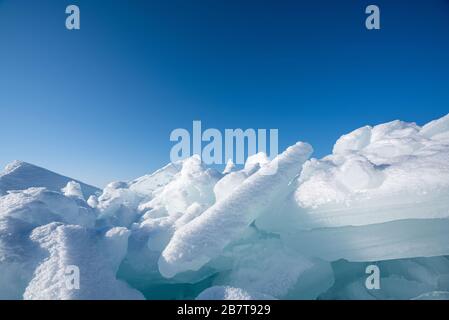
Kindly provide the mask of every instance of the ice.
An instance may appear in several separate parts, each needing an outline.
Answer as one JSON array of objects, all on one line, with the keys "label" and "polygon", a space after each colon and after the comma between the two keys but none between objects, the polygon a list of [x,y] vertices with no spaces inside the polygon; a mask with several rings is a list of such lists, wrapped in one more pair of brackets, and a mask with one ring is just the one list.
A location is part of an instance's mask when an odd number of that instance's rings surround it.
[{"label": "ice", "polygon": [[226,164],[225,168],[222,173],[225,174],[227,174],[233,172],[236,168],[236,167],[232,159],[229,159]]},{"label": "ice", "polygon": [[[303,299],[315,299],[319,293],[328,289],[333,283],[333,276],[330,269],[325,270],[327,263],[316,259],[310,259],[286,247],[279,238],[265,235],[259,232],[253,233],[229,246],[223,251],[221,259],[226,258],[230,260],[230,270],[213,282],[218,285],[228,285],[242,288],[251,292],[256,292],[279,298],[287,298],[292,296]],[[220,270],[217,263],[210,265]],[[228,268],[222,267],[223,271]],[[317,272],[319,276],[315,277]]]},{"label": "ice", "polygon": [[31,242],[28,237],[34,226],[31,224],[16,218],[4,216],[0,218],[0,299],[21,299],[25,289],[31,279],[39,259],[36,248]]},{"label": "ice", "polygon": [[420,258],[393,260],[383,261],[375,263],[380,271],[379,289],[373,290],[366,289],[365,283],[367,275],[365,270],[369,263],[352,263],[342,260],[333,263],[334,273],[336,277],[336,281],[334,286],[320,296],[320,299],[359,299],[369,300],[380,299],[384,300],[393,299],[397,300],[422,299],[431,299],[434,293],[437,299],[440,292],[444,298],[444,292],[448,292],[449,284],[447,280],[449,273],[449,260],[445,257],[434,257],[430,258]]},{"label": "ice", "polygon": [[304,254],[314,256],[329,261],[344,259],[351,261],[376,261],[416,257],[428,257],[444,255],[449,255],[449,236],[447,231],[449,227],[449,219],[431,219],[427,220],[402,220],[380,224],[375,224],[359,227],[321,228],[308,231],[284,232],[282,237],[289,246]]},{"label": "ice", "polygon": [[186,224],[198,216],[215,202],[214,187],[217,182],[222,176],[219,172],[205,167],[198,156],[194,156],[183,161],[181,170],[173,177],[172,181],[165,186],[148,202],[144,202],[139,205],[139,211],[144,212],[140,222],[140,227],[145,229],[148,234],[148,246],[151,250],[162,251],[167,244],[175,230]]},{"label": "ice", "polygon": [[449,132],[449,114],[446,116],[436,120],[430,122],[424,126],[423,127],[421,131],[423,135],[429,138],[434,138],[440,134],[444,134]]},{"label": "ice", "polygon": [[[159,187],[152,193],[151,197],[147,197],[141,201],[136,210],[138,217],[131,227],[132,233],[128,253],[121,272],[123,276],[139,286],[145,287],[146,291],[153,291],[155,286],[166,283],[158,271],[157,262],[160,254],[170,240],[174,232],[200,215],[215,202],[214,187],[216,183],[223,175],[217,171],[206,167],[197,156],[194,156],[177,163],[178,171],[173,175],[168,183]],[[203,279],[203,275],[194,275],[188,280],[192,283]]]},{"label": "ice", "polygon": [[268,165],[270,161],[267,156],[265,152],[259,152],[259,153],[252,155],[248,157],[245,163],[244,170],[245,171],[249,174],[250,174],[262,167]]},{"label": "ice", "polygon": [[139,194],[129,189],[128,184],[124,182],[114,182],[107,185],[97,200],[91,199],[91,204],[100,212],[99,219],[102,224],[109,226],[122,226],[127,227],[138,219],[139,215],[137,208],[142,198]]},{"label": "ice", "polygon": [[67,223],[73,223],[81,226],[94,227],[96,214],[82,199],[67,197],[60,193],[42,188],[31,188],[21,191],[11,191],[6,195],[0,198],[0,299],[20,299],[38,264],[41,259],[41,253],[37,246],[30,241],[29,236],[34,228],[56,221]]},{"label": "ice", "polygon": [[120,226],[129,227],[132,223],[137,222],[143,213],[138,207],[143,203],[147,202],[153,199],[157,193],[173,180],[182,168],[182,162],[171,163],[151,174],[145,175],[129,182],[116,181],[107,185],[99,196],[91,196],[88,200],[89,205],[99,210],[100,214],[100,224],[110,226]]},{"label": "ice", "polygon": [[[197,270],[213,258],[220,254],[224,247],[232,241],[237,239],[252,222],[265,210],[269,210],[272,204],[277,202],[283,195],[284,188],[300,170],[301,166],[311,153],[312,149],[310,145],[302,143],[297,143],[249,178],[244,181],[234,192],[223,200],[216,203],[200,216],[176,231],[173,237],[163,252],[159,261],[159,270],[164,277],[172,277],[178,273],[189,270]],[[275,174],[268,175],[264,173],[272,171],[275,165],[277,170]]]},{"label": "ice", "polygon": [[33,187],[44,187],[53,191],[59,191],[67,185],[70,181],[74,181],[80,184],[83,194],[87,197],[102,191],[97,188],[67,177],[58,174],[28,163],[21,161],[15,161],[7,165],[3,173],[0,173],[0,189],[5,193],[10,190],[24,190]]},{"label": "ice", "polygon": [[149,195],[151,196],[154,191],[168,184],[181,169],[183,163],[171,163],[166,166],[162,168],[151,174],[143,176],[132,181],[128,184],[130,189],[133,191],[143,195]]},{"label": "ice", "polygon": [[235,168],[232,161],[228,162],[227,168],[231,162],[233,170],[225,169],[226,175],[215,184],[214,191],[217,202],[224,199],[230,194],[250,176],[256,172],[262,167],[268,164],[269,161],[265,153],[258,153],[248,157],[248,158],[243,169],[238,171],[233,168]]},{"label": "ice", "polygon": [[[126,252],[129,231],[124,228],[115,228],[108,231],[103,235],[79,226],[52,223],[33,230],[31,237],[32,241],[38,243],[41,248],[47,251],[49,255],[37,268],[32,279],[25,290],[24,299],[41,300],[106,299],[142,299],[143,297],[138,291],[131,288],[125,283],[116,279],[115,275],[120,263]],[[79,269],[79,287],[75,286],[75,280],[70,277]]]},{"label": "ice", "polygon": [[215,202],[215,197],[213,193],[213,188],[216,182],[222,177],[216,170],[206,168],[198,156],[194,156],[183,161],[181,170],[173,179],[170,183],[163,187],[154,197],[151,201],[140,204],[139,211],[152,210],[163,207],[169,215],[179,212],[183,212],[191,205],[196,202],[200,204],[209,206]]},{"label": "ice", "polygon": [[[359,226],[405,219],[422,219],[449,218],[449,139],[434,140],[428,133],[435,129],[440,134],[446,127],[447,117],[421,129],[418,125],[396,121],[371,128],[365,127],[339,139],[335,145],[333,154],[320,160],[310,160],[304,166],[294,198],[295,203],[290,209],[295,211],[298,227],[305,229],[322,227]],[[351,150],[350,145],[357,145]]]},{"label": "ice", "polygon": [[370,143],[372,127],[366,126],[356,130],[349,134],[342,136],[336,143],[333,149],[333,154],[343,154],[361,150],[365,147]]},{"label": "ice", "polygon": [[[66,197],[72,197],[80,199],[84,199],[84,196],[82,192],[81,185],[78,183],[74,181],[71,181],[62,189],[61,190]],[[90,197],[95,197],[93,196],[92,196]]]},{"label": "ice", "polygon": [[214,192],[217,203],[218,202],[224,199],[229,195],[248,178],[248,174],[243,170],[241,171],[231,172],[218,181],[214,187]]},{"label": "ice", "polygon": [[105,224],[111,226],[123,226],[128,227],[133,223],[139,223],[145,220],[184,213],[190,206],[196,203],[202,206],[210,206],[215,200],[212,188],[222,175],[215,170],[206,168],[197,155],[174,164],[170,164],[152,174],[144,176],[130,182],[115,182],[108,184],[96,201],[93,197],[89,203],[100,211],[100,220]]},{"label": "ice", "polygon": [[[449,115],[422,126],[397,120],[379,125],[362,127],[337,139],[331,154],[320,159],[309,159],[313,149],[307,143],[297,143],[271,161],[263,152],[250,156],[242,168],[229,161],[222,173],[205,165],[197,155],[169,164],[155,172],[130,181],[114,182],[99,190],[81,182],[23,162],[11,163],[0,176],[0,299],[314,299],[449,299]],[[380,269],[380,290],[367,290],[365,268],[373,263]],[[80,272],[80,289],[67,287],[67,279],[77,267]]]},{"label": "ice", "polygon": [[9,217],[21,220],[34,225],[40,225],[54,221],[59,221],[92,227],[95,224],[96,214],[83,200],[77,198],[67,197],[60,193],[48,190],[44,188],[32,188],[21,191],[11,191],[6,195],[0,198],[0,218]]},{"label": "ice", "polygon": [[91,208],[97,208],[98,204],[98,198],[96,196],[92,195],[88,198],[87,203]]}]

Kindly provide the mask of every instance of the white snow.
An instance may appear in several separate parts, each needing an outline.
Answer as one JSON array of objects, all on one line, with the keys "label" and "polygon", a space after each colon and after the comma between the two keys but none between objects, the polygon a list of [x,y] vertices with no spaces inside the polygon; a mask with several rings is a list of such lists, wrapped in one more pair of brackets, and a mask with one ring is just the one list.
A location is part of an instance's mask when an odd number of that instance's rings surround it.
[{"label": "white snow", "polygon": [[4,173],[0,173],[0,195],[2,194],[1,190],[5,193],[10,190],[24,190],[33,187],[44,187],[49,190],[58,192],[67,185],[70,181],[74,181],[80,184],[83,194],[87,197],[102,191],[97,188],[78,181],[55,173],[34,165],[21,161],[14,161],[5,167]]},{"label": "white snow", "polygon": [[155,190],[168,184],[173,178],[182,168],[182,164],[178,163],[171,163],[166,166],[158,170],[152,174],[146,175],[134,180],[129,183],[129,187],[131,190],[143,195],[151,195]]},{"label": "white snow", "polygon": [[[306,159],[310,156],[312,149],[310,145],[302,143],[298,143],[289,148],[270,163],[246,180],[227,197],[223,201],[219,201],[200,216],[176,231],[173,237],[163,252],[159,261],[159,270],[163,276],[172,277],[178,273],[189,270],[197,270],[213,258],[219,255],[226,245],[237,239],[251,223],[281,197],[285,188],[298,172]],[[270,170],[277,165],[277,172],[271,176],[263,173]]]},{"label": "white snow", "polygon": [[232,159],[229,159],[227,162],[226,166],[222,173],[225,174],[226,174],[230,173],[234,171],[236,167]]},{"label": "white snow", "polygon": [[8,194],[0,198],[0,298],[9,299],[20,299],[25,288],[32,277],[33,272],[42,258],[39,249],[29,240],[29,236],[34,228],[56,221],[92,228],[95,224],[96,214],[86,203],[79,199],[66,197],[60,193],[41,188],[32,188],[22,191],[12,191]]},{"label": "white snow", "polygon": [[96,215],[94,211],[82,200],[75,198],[67,197],[62,194],[42,188],[31,188],[21,191],[11,191],[6,195],[0,198],[0,218],[5,217],[10,217],[24,221],[32,224],[39,225],[44,224],[44,221],[61,221],[80,225],[93,227],[95,223]]},{"label": "white snow", "polygon": [[[74,181],[71,181],[62,189],[61,190],[65,196],[70,197],[78,198],[80,199],[84,199],[84,196],[82,192],[81,185],[78,183]],[[94,197],[93,195],[90,197]]]},{"label": "white snow", "polygon": [[396,121],[373,127],[365,127],[339,139],[335,145],[333,154],[321,160],[310,160],[304,166],[294,198],[296,203],[295,210],[299,219],[298,224],[304,229],[322,227],[353,226],[387,222],[403,219],[416,219],[449,218],[449,138],[436,140],[428,134],[433,130],[439,133],[445,128],[440,120],[433,124],[429,124],[422,129],[413,124]]},{"label": "white snow", "polygon": [[[271,161],[263,152],[249,157],[241,170],[230,161],[222,173],[205,166],[197,155],[169,165],[129,182],[112,182],[102,190],[24,162],[12,162],[0,176],[0,299],[141,299],[145,298],[230,299],[449,299],[449,119],[448,115],[423,126],[399,121],[359,128],[337,140],[331,154],[321,159],[309,159],[313,148],[305,143],[297,143]],[[381,269],[381,289],[372,291],[365,288],[365,266],[375,264]],[[80,269],[80,287],[76,290],[67,285],[68,273],[74,266]]]},{"label": "white snow", "polygon": [[[48,251],[49,256],[36,268],[33,278],[28,285],[24,293],[24,299],[38,300],[111,299],[142,299],[143,297],[138,291],[131,288],[125,283],[116,279],[116,274],[118,267],[126,252],[129,233],[125,228],[115,228],[110,230],[103,235],[99,235],[93,231],[79,226],[52,223],[35,229],[31,236],[31,240],[38,243],[40,247]],[[73,266],[79,270],[79,287],[73,285],[75,280],[72,282]]]}]

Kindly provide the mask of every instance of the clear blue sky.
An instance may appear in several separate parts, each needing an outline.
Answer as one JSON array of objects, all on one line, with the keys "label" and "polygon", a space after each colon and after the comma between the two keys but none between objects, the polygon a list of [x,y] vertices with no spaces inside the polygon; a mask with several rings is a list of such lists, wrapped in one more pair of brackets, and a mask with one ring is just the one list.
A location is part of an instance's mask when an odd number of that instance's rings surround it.
[{"label": "clear blue sky", "polygon": [[[335,0],[322,1],[204,0],[161,0],[155,1],[119,0],[0,0],[0,166],[18,158],[102,187],[111,180],[127,180],[152,171],[168,162],[170,148],[169,133],[176,128],[191,128],[192,120],[201,120],[206,128],[279,128],[281,150],[299,140],[311,142],[318,157],[329,153],[334,142],[340,135],[366,124],[375,124],[396,119],[424,123],[449,112],[449,0],[410,1],[402,0],[375,1]],[[381,31],[367,31],[364,26],[365,6],[376,3],[381,9]],[[65,6],[75,4],[81,8],[81,31],[65,30]]]}]

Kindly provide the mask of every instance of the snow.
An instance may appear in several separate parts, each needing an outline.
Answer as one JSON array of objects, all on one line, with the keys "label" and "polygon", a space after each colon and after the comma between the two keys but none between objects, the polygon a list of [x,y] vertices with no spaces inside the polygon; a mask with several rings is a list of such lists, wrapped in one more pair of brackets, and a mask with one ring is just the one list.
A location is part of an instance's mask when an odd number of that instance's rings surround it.
[{"label": "snow", "polygon": [[232,159],[229,159],[226,164],[225,168],[222,173],[225,174],[226,174],[230,173],[236,169],[236,167]]},{"label": "snow", "polygon": [[67,197],[62,194],[42,188],[32,188],[21,191],[11,191],[6,195],[0,198],[0,299],[20,299],[25,288],[32,277],[34,271],[42,257],[39,248],[28,238],[34,228],[57,221],[91,228],[95,225],[96,213],[83,200]]},{"label": "snow", "polygon": [[80,184],[83,194],[88,197],[89,196],[101,192],[101,190],[97,188],[73,179],[55,173],[34,165],[21,161],[14,161],[6,166],[4,172],[0,174],[0,195],[2,194],[1,189],[5,193],[10,190],[22,190],[34,187],[44,187],[49,190],[58,192],[67,185],[70,181],[74,181]]},{"label": "snow", "polygon": [[300,223],[303,229],[322,227],[357,226],[407,219],[449,218],[449,199],[447,195],[449,191],[449,138],[434,140],[428,133],[434,131],[440,133],[445,128],[441,121],[434,124],[430,124],[421,129],[417,125],[396,121],[373,127],[363,127],[363,135],[359,129],[339,139],[334,148],[334,153],[321,160],[312,159],[305,164],[294,197],[293,209],[304,218]]},{"label": "snow", "polygon": [[327,261],[335,261],[341,259],[345,259],[349,261],[377,261],[416,257],[427,257],[449,255],[449,219],[410,220],[412,219],[358,227],[322,228],[307,231],[287,232],[283,234],[283,238],[290,247],[306,255],[312,255]]},{"label": "snow", "polygon": [[168,184],[173,178],[181,169],[182,165],[178,163],[171,163],[166,166],[158,170],[152,174],[144,176],[134,180],[129,183],[129,187],[131,190],[143,195],[151,195],[153,191]]},{"label": "snow", "polygon": [[91,227],[95,224],[96,214],[84,201],[76,198],[67,197],[60,193],[50,191],[45,188],[31,188],[21,191],[11,191],[6,195],[0,198],[0,218],[9,217],[21,220],[32,224],[39,225],[43,224],[47,221],[60,221]]},{"label": "snow", "polygon": [[110,226],[128,226],[137,219],[138,215],[136,209],[142,199],[140,195],[129,189],[128,184],[121,182],[112,182],[106,186],[101,195],[97,199],[92,198],[90,202],[99,212],[99,220],[104,224]]},{"label": "snow", "polygon": [[[162,253],[159,263],[159,270],[164,277],[172,277],[178,273],[189,270],[196,271],[222,251],[227,244],[237,239],[252,222],[283,195],[284,188],[294,177],[300,169],[304,161],[310,156],[312,149],[310,145],[298,142],[276,158],[269,164],[243,182],[235,191],[223,200],[216,203],[199,217],[177,230],[169,243]],[[277,174],[265,175],[263,171],[270,170],[277,165]]]},{"label": "snow", "polygon": [[[31,239],[48,252],[49,256],[35,269],[34,276],[24,291],[24,299],[33,300],[71,300],[80,299],[84,300],[93,299],[142,299],[143,297],[138,291],[131,288],[125,283],[116,279],[116,274],[118,267],[126,252],[129,233],[125,228],[115,228],[108,231],[103,235],[99,235],[93,231],[79,226],[53,223],[37,228],[32,232]],[[72,270],[72,266],[78,267],[80,283],[78,288],[70,285]]]},{"label": "snow", "polygon": [[424,126],[423,127],[421,131],[423,135],[429,138],[434,138],[441,134],[447,134],[449,131],[449,114],[446,116],[436,120],[430,122]]},{"label": "snow", "polygon": [[[0,299],[179,299],[362,299],[449,299],[449,144],[449,115],[422,126],[397,120],[374,126],[364,126],[344,135],[336,141],[331,154],[320,159],[311,158],[312,146],[299,142],[271,160],[262,152],[248,158],[243,168],[237,168],[230,160],[222,173],[207,167],[197,155],[169,165],[129,182],[111,182],[102,190],[24,162],[14,161],[0,175]],[[376,264],[381,272],[380,290],[367,290],[365,267]],[[67,285],[67,280],[79,268],[79,289]]]},{"label": "snow", "polygon": [[222,177],[217,171],[206,168],[198,156],[194,156],[185,160],[182,165],[182,168],[174,180],[162,188],[160,192],[152,199],[148,202],[141,203],[138,210],[145,211],[163,207],[169,215],[179,212],[184,212],[191,204],[196,203],[207,205],[211,205],[215,200],[213,192],[213,187],[217,181]]},{"label": "snow", "polygon": [[[78,183],[74,181],[71,181],[62,189],[61,190],[65,196],[70,197],[78,198],[80,199],[84,199],[84,196],[82,192],[81,185]],[[90,197],[94,197],[93,195]]]}]

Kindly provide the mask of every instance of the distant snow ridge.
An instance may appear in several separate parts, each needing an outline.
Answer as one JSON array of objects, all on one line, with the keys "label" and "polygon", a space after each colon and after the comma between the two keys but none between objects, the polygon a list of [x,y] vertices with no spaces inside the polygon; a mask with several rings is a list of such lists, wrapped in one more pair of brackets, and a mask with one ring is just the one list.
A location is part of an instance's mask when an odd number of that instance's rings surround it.
[{"label": "distant snow ridge", "polygon": [[4,194],[9,190],[22,190],[33,187],[44,187],[52,191],[59,191],[66,186],[68,182],[73,181],[80,184],[81,190],[86,197],[102,191],[97,188],[55,173],[34,165],[21,161],[15,161],[8,165],[7,165],[3,173],[0,173],[0,195]]},{"label": "distant snow ridge", "polygon": [[[0,299],[204,299],[448,299],[449,283],[449,115],[422,126],[399,121],[360,128],[338,139],[331,154],[321,159],[309,159],[313,149],[309,144],[298,142],[271,161],[262,153],[249,157],[243,169],[239,170],[230,161],[222,173],[206,167],[197,156],[170,164],[153,173],[129,182],[112,182],[103,190],[23,162],[11,163],[0,176]],[[381,270],[381,289],[372,291],[365,288],[365,267],[375,263]],[[79,267],[79,288],[67,287],[67,268]]]}]

